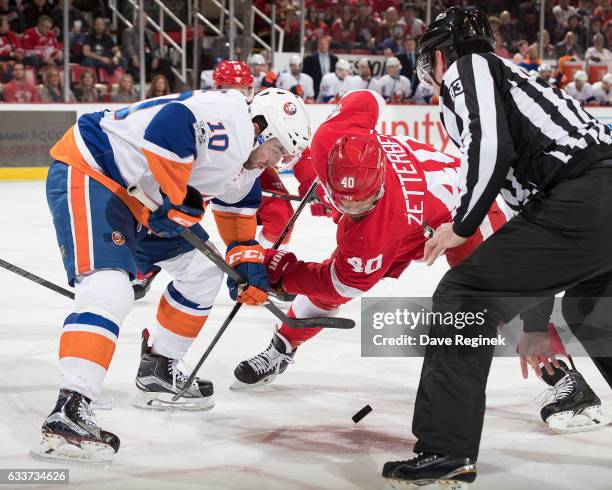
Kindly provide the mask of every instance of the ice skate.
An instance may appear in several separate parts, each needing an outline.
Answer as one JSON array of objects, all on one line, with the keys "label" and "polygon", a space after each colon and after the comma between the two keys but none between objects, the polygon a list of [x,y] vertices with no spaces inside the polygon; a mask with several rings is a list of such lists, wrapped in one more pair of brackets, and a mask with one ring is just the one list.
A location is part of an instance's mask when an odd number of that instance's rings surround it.
[{"label": "ice skate", "polygon": [[540,412],[543,421],[555,432],[574,432],[599,429],[609,424],[610,420],[604,416],[601,410],[601,401],[586,382],[580,373],[574,369],[570,369],[560,360],[561,368],[554,368],[554,372],[551,376],[543,369],[542,379],[551,387],[547,392],[546,401]]},{"label": "ice skate", "polygon": [[189,377],[178,368],[178,360],[152,353],[151,349],[148,345],[148,332],[145,328],[143,332],[143,340],[141,354],[141,361],[136,378],[136,385],[139,391],[132,404],[138,408],[153,410],[168,410],[175,409],[193,411],[211,410],[214,406],[213,393],[213,385],[211,381],[204,380],[197,378],[181,398],[176,401],[172,401],[173,396],[183,388]]},{"label": "ice skate", "polygon": [[284,372],[290,363],[293,363],[293,358],[296,351],[286,339],[276,331],[267,349],[255,356],[241,362],[235,369],[234,373],[236,380],[230,387],[231,390],[241,391],[271,383],[277,375]]},{"label": "ice skate", "polygon": [[467,489],[470,484],[476,479],[477,473],[475,462],[467,458],[440,455],[429,453],[421,453],[410,460],[390,462],[384,464],[382,475],[388,482],[390,488],[398,489],[405,488],[413,489],[436,484],[442,489],[451,490]]},{"label": "ice skate", "polygon": [[94,464],[107,464],[111,463],[120,446],[120,439],[114,434],[103,430],[98,426],[92,408],[90,399],[79,393],[68,390],[61,390],[55,408],[42,425],[42,440],[31,452],[32,456],[37,459],[65,461]]},{"label": "ice skate", "polygon": [[157,267],[149,272],[143,275],[139,273],[137,278],[132,281],[132,287],[134,291],[134,296],[136,300],[142,299],[149,291],[151,287],[152,283],[161,270],[161,268]]}]

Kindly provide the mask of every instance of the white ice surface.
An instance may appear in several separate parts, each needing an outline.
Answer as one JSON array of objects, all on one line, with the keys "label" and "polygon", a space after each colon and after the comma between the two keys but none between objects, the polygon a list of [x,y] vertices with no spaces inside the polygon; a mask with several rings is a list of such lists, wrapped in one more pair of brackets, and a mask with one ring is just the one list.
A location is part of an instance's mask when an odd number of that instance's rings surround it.
[{"label": "white ice surface", "polygon": [[[99,423],[122,438],[121,448],[109,469],[72,466],[70,488],[139,489],[167,488],[254,489],[384,489],[380,473],[384,461],[409,458],[414,439],[411,433],[411,420],[421,364],[421,359],[361,359],[359,327],[351,331],[325,331],[300,348],[295,363],[273,384],[254,395],[228,391],[235,364],[267,347],[275,321],[265,309],[243,308],[201,370],[202,376],[215,382],[216,406],[212,411],[199,413],[164,413],[139,411],[131,406],[135,374],[139,360],[140,330],[153,326],[157,300],[168,278],[160,276],[148,296],[137,303],[123,326],[118,346],[102,393],[115,398],[112,411],[98,411]],[[552,435],[539,419],[539,406],[534,400],[544,386],[538,379],[521,380],[517,359],[494,359],[488,389],[488,405],[475,489],[612,489],[612,429],[566,435]],[[70,300],[0,268],[0,468],[58,468],[32,460],[28,453],[38,440],[41,422],[53,407],[57,394],[57,353],[60,328],[71,307]],[[65,286],[65,278],[45,197],[43,183],[0,183],[0,257]],[[334,247],[335,227],[330,220],[312,217],[307,209],[299,221],[291,244],[302,259],[324,259]],[[430,268],[414,264],[399,281],[386,280],[368,294],[382,296],[430,296],[446,267],[442,262]],[[186,359],[194,365],[232,306],[224,287],[207,324]],[[612,413],[612,397],[609,388],[589,359],[578,359],[578,367],[601,398],[606,410]],[[368,403],[374,410],[356,426],[350,417]],[[359,304],[356,300],[342,309],[342,315],[359,319]],[[205,225],[215,235],[210,214]]]}]

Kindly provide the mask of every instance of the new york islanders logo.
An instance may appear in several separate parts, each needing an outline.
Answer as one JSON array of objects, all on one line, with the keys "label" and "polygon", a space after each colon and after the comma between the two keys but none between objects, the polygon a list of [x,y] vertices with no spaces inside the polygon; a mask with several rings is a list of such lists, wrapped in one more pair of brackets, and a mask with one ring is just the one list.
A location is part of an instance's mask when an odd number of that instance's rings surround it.
[{"label": "new york islanders logo", "polygon": [[288,115],[291,116],[296,114],[297,110],[297,106],[292,102],[286,102],[283,107],[284,112]]},{"label": "new york islanders logo", "polygon": [[121,232],[117,231],[113,231],[111,237],[112,240],[115,245],[120,246],[124,245],[125,243],[125,238],[123,234]]}]

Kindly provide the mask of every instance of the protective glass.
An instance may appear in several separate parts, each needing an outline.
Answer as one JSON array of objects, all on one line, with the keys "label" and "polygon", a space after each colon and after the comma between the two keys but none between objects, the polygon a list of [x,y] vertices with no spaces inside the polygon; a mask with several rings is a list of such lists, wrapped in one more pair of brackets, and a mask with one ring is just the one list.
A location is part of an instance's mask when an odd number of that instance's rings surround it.
[{"label": "protective glass", "polygon": [[376,195],[364,201],[356,201],[344,200],[339,197],[334,196],[332,190],[327,186],[324,188],[329,201],[339,212],[352,216],[361,216],[366,214],[373,210],[380,199],[384,194],[384,184]]}]

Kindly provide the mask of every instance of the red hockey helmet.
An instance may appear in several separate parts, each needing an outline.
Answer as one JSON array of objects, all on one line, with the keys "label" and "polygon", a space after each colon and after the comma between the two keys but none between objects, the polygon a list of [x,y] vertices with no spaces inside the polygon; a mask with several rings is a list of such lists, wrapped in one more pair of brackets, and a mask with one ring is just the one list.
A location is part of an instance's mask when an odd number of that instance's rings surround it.
[{"label": "red hockey helmet", "polygon": [[216,88],[237,88],[248,89],[252,88],[254,79],[246,63],[242,61],[234,61],[222,60],[214,70],[212,75]]},{"label": "red hockey helmet", "polygon": [[340,212],[355,216],[364,215],[371,211],[384,193],[384,185],[386,165],[386,158],[381,146],[374,134],[348,134],[339,138],[330,150],[327,163],[327,179],[326,192],[331,202]]}]

